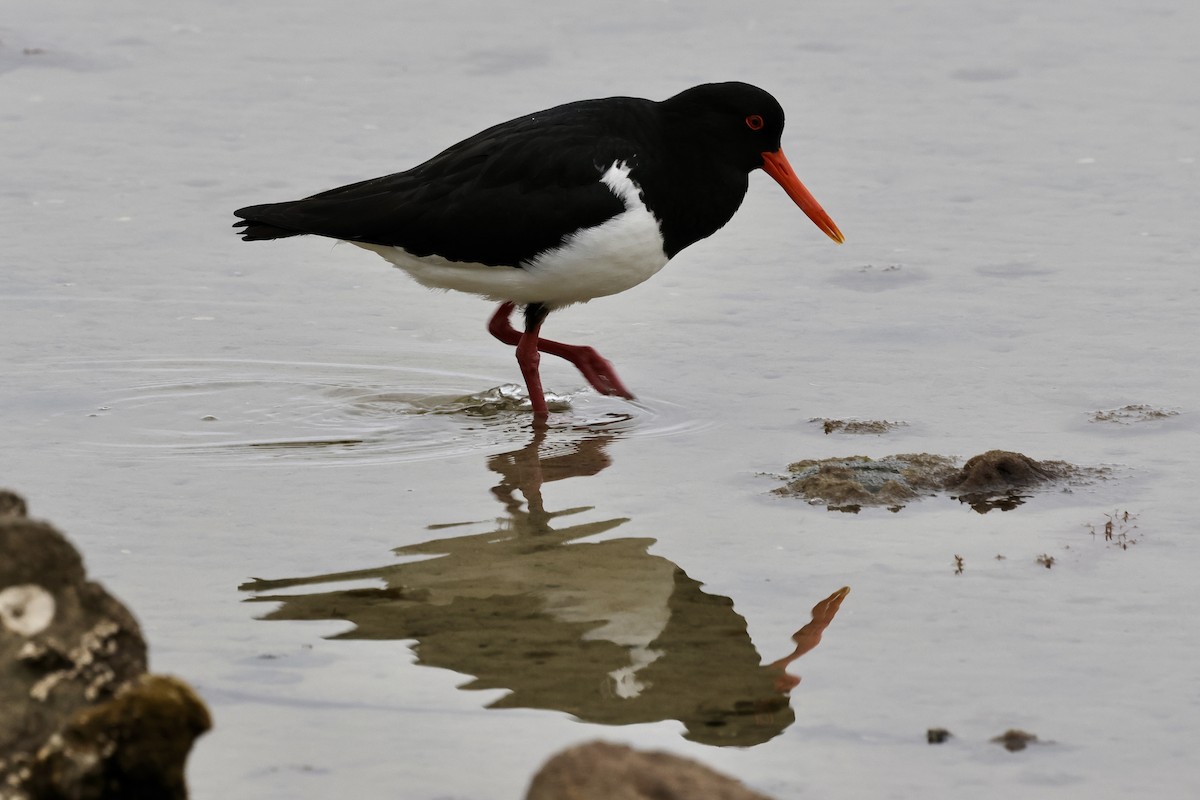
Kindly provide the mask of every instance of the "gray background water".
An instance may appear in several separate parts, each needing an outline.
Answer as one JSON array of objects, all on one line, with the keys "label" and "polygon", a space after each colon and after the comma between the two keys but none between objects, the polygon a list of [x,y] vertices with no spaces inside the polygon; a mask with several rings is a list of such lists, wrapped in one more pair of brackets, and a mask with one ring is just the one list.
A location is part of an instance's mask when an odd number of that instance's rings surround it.
[{"label": "gray background water", "polygon": [[[150,637],[154,668],[189,679],[211,704],[218,727],[198,745],[189,770],[196,797],[518,797],[542,760],[565,744],[600,737],[695,756],[777,796],[1192,797],[1200,785],[1191,750],[1199,722],[1195,580],[1197,240],[1200,9],[1186,2],[521,3],[267,2],[40,2],[11,5],[0,28],[1,418],[0,479],[74,537],[95,576],[135,608]],[[564,710],[489,709],[507,690],[459,691],[468,673],[414,664],[413,639],[327,640],[350,623],[259,621],[274,604],[247,604],[241,582],[379,568],[411,560],[390,550],[457,536],[523,531],[526,510],[499,505],[494,457],[532,444],[526,419],[417,412],[518,378],[511,353],[485,335],[486,303],[422,290],[370,254],[315,239],[245,245],[228,230],[231,210],[401,169],[496,121],[572,99],[622,93],[661,98],[697,82],[745,79],[773,91],[790,114],[783,145],[797,171],[848,237],[836,248],[760,173],[738,218],[637,290],[552,316],[547,335],[597,345],[640,398],[638,406],[581,393],[542,446],[544,456],[600,448],[595,461],[540,489],[546,511],[590,507],[551,526],[597,525],[590,542],[632,554],[606,577],[588,557],[561,568],[576,605],[537,586],[545,573],[482,549],[473,567],[568,616],[606,620],[628,649],[662,609],[675,565],[713,597],[729,597],[763,663],[785,656],[813,604],[844,584],[853,589],[820,647],[795,664],[794,723],[765,745],[725,749],[685,740],[678,720],[609,726],[576,721]],[[1113,470],[1109,480],[982,516],[946,499],[849,516],[768,495],[775,474],[796,459],[921,451],[966,456],[996,447]],[[881,437],[826,436],[812,417],[905,420],[907,426]],[[1115,511],[1135,513],[1137,545],[1123,551],[1088,533]],[[1090,422],[1091,413],[1141,402],[1181,414],[1128,424]],[[1055,742],[1011,755],[986,740],[1012,726]],[[548,388],[574,394],[583,383],[568,365],[546,363]],[[923,742],[933,724],[957,734],[939,749]],[[630,595],[646,601],[640,610],[600,607]],[[379,587],[379,575],[346,586]]]}]

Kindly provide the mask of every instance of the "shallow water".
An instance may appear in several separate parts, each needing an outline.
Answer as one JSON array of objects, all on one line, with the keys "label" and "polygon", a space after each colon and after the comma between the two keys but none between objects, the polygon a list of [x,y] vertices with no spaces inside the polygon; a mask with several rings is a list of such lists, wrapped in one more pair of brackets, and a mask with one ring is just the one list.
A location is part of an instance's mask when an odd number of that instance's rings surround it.
[{"label": "shallow water", "polygon": [[[134,608],[148,633],[154,669],[186,677],[212,706],[217,728],[199,743],[188,771],[195,796],[518,798],[539,763],[566,744],[599,737],[693,756],[776,796],[1190,797],[1200,788],[1190,746],[1198,725],[1194,504],[1200,433],[1196,360],[1200,101],[1193,41],[1200,14],[1192,4],[833,4],[617,3],[596,7],[475,4],[460,11],[366,0],[325,6],[109,3],[94,12],[53,0],[11,14],[0,31],[0,106],[4,279],[0,294],[1,480],[74,538],[95,576]],[[402,168],[495,121],[569,99],[618,93],[663,97],[697,81],[748,79],[774,91],[790,114],[783,144],[796,170],[848,237],[836,248],[761,174],[735,221],[636,290],[551,316],[547,335],[597,346],[640,398],[633,403],[593,395],[568,365],[545,359],[545,378],[563,408],[540,436],[511,396],[487,394],[519,378],[511,352],[486,336],[486,303],[422,290],[367,252],[308,239],[246,245],[228,227],[234,207],[295,196]],[[846,515],[771,494],[788,464],[802,459],[921,452],[967,457],[996,447],[1110,472],[1104,481],[1036,493],[1011,511],[980,513],[945,497]],[[779,671],[819,601],[852,587],[819,645]],[[880,435],[824,434],[825,418],[907,422]],[[987,740],[1013,727],[1052,741],[1011,754]],[[1093,417],[1134,403],[1179,413],[1161,418]],[[924,732],[939,725],[955,735],[933,748]],[[1128,526],[1105,540],[1110,515]]]}]

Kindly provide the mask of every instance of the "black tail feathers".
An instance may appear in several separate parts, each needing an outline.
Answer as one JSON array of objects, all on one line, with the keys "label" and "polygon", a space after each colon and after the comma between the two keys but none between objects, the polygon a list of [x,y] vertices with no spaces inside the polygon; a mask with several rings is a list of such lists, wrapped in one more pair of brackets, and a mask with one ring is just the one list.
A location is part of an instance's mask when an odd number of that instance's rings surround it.
[{"label": "black tail feathers", "polygon": [[285,204],[263,204],[265,205],[243,207],[234,212],[235,216],[241,218],[233,227],[243,229],[237,232],[245,241],[269,240],[303,235],[303,232],[281,227],[261,219],[264,215],[270,219],[273,211],[277,211],[276,207]]},{"label": "black tail feathers", "polygon": [[252,220],[242,220],[235,223],[233,227],[242,229],[236,232],[246,241],[272,240],[302,235],[300,232],[284,229],[265,223]]}]

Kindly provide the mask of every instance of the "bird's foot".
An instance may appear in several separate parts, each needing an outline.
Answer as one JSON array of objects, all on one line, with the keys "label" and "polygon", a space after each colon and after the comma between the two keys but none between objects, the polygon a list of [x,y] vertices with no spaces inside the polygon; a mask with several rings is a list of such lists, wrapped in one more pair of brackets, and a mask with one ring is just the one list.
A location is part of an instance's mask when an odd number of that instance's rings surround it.
[{"label": "bird's foot", "polygon": [[566,359],[574,365],[597,392],[606,395],[618,396],[631,400],[635,398],[621,381],[611,363],[590,346],[564,344],[543,339],[539,343],[539,350]]}]

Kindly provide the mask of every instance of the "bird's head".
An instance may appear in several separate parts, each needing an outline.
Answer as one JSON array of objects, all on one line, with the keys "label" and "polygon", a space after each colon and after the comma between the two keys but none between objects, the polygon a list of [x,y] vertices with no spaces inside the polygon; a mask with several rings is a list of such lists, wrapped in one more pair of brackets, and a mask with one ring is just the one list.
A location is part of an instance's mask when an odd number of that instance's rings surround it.
[{"label": "bird's head", "polygon": [[760,167],[777,182],[809,218],[835,242],[842,243],[844,238],[837,226],[795,174],[781,147],[781,139],[784,126],[784,112],[777,100],[767,92],[752,85],[738,82],[700,84],[663,102],[670,109],[679,109],[697,132],[702,127],[705,138],[717,142],[723,159],[733,162],[747,172]]}]

